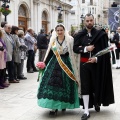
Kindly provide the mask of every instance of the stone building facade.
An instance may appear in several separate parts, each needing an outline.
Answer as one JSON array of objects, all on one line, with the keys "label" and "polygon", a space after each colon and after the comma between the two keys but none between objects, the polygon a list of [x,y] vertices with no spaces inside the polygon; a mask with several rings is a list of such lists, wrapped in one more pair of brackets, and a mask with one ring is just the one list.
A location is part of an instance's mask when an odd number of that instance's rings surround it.
[{"label": "stone building facade", "polygon": [[[71,5],[66,2],[59,0],[10,0],[10,4],[9,5],[12,12],[7,17],[7,22],[12,25],[16,25],[22,28],[26,31],[27,28],[32,27],[35,31],[37,33],[39,32],[41,28],[44,28],[47,34],[52,28],[54,28],[57,23],[58,16],[59,10],[56,9],[60,6],[64,9],[62,12],[63,24],[67,27],[65,28],[70,29],[70,22],[68,22],[71,14],[70,11],[70,10],[72,7]],[[4,21],[4,17],[1,13],[0,18],[0,22]],[[0,2],[1,5],[4,3]]]},{"label": "stone building facade", "polygon": [[[72,12],[71,16],[72,16],[70,20],[71,20],[71,25],[78,29],[79,31],[80,27],[81,23],[82,25],[82,20],[84,19],[84,15],[87,13],[92,13],[94,15],[95,21],[95,25],[101,27],[109,27],[108,22],[108,10],[111,6],[112,3],[115,2],[119,5],[120,5],[120,0],[71,0],[71,3],[69,3],[73,6],[72,10],[71,14]],[[83,15],[83,18],[80,16]]]}]

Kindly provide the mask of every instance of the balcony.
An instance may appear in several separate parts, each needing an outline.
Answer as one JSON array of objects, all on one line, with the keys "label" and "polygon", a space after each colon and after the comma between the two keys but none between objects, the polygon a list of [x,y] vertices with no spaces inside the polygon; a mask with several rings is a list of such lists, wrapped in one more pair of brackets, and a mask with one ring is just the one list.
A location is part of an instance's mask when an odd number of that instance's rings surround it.
[{"label": "balcony", "polygon": [[70,11],[73,16],[75,14],[75,10],[72,10]]},{"label": "balcony", "polygon": [[97,3],[95,1],[93,4],[89,2],[87,5],[90,6],[97,6]]}]

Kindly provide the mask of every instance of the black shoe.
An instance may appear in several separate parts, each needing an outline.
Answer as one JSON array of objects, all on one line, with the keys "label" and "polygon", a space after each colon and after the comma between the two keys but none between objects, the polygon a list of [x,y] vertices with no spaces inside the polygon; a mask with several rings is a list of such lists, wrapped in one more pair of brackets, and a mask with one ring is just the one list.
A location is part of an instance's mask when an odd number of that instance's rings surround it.
[{"label": "black shoe", "polygon": [[100,112],[100,106],[99,105],[95,105],[95,108],[96,112]]},{"label": "black shoe", "polygon": [[24,77],[20,77],[22,76],[16,78],[19,78],[17,79],[24,80],[28,78]]},{"label": "black shoe", "polygon": [[58,109],[54,110],[56,111],[51,111],[50,110],[49,115],[57,115]]},{"label": "black shoe", "polygon": [[0,89],[4,89],[5,88],[0,85]]},{"label": "black shoe", "polygon": [[67,109],[62,109],[62,112],[65,112],[66,110]]},{"label": "black shoe", "polygon": [[120,67],[116,67],[116,69],[120,69]]},{"label": "black shoe", "polygon": [[15,80],[9,80],[9,83],[19,83],[19,81]]},{"label": "black shoe", "polygon": [[4,83],[0,85],[0,86],[5,88],[10,86]]},{"label": "black shoe", "polygon": [[36,69],[32,71],[37,72],[39,71]]},{"label": "black shoe", "polygon": [[34,71],[30,70],[31,71],[27,71],[27,73],[34,73]]},{"label": "black shoe", "polygon": [[21,81],[18,79],[16,79],[16,81]]},{"label": "black shoe", "polygon": [[90,117],[90,113],[87,117],[87,114],[84,113],[81,118],[81,120],[86,120]]}]

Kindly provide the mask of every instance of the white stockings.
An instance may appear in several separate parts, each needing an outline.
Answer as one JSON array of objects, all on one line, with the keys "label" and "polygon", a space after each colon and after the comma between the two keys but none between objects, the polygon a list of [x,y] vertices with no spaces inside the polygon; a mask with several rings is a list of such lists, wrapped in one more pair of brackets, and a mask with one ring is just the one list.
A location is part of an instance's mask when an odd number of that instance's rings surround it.
[{"label": "white stockings", "polygon": [[82,98],[83,96],[83,101],[85,109],[84,113],[86,113],[88,117],[89,113],[88,107],[89,103],[89,95],[83,95]]}]

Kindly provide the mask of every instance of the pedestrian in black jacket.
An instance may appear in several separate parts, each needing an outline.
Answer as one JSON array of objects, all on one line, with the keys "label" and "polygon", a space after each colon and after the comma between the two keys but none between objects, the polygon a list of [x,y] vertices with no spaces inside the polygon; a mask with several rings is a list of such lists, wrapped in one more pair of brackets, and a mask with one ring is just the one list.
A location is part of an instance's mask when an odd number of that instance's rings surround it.
[{"label": "pedestrian in black jacket", "polygon": [[115,34],[113,38],[113,40],[117,48],[116,51],[116,65],[117,65],[116,69],[120,69],[120,27],[118,27],[117,31],[119,32]]},{"label": "pedestrian in black jacket", "polygon": [[39,50],[39,61],[43,61],[46,51],[48,47],[48,40],[45,33],[44,29],[41,29],[40,33],[37,38],[37,46]]}]

